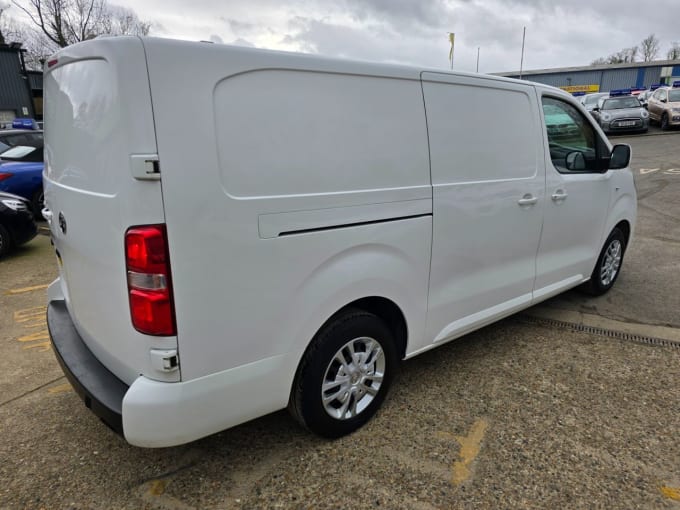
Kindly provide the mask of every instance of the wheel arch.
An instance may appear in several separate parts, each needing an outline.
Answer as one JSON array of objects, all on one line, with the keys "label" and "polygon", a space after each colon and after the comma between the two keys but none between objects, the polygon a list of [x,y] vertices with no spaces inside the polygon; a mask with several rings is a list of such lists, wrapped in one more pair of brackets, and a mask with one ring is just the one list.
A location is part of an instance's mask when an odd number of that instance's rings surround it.
[{"label": "wheel arch", "polygon": [[375,315],[383,320],[393,335],[396,345],[397,352],[400,359],[405,358],[408,341],[408,327],[405,315],[396,303],[388,298],[377,296],[371,296],[352,301],[336,312],[324,325],[338,315],[350,309],[359,309]]},{"label": "wheel arch", "polygon": [[631,226],[629,221],[627,220],[621,220],[616,224],[612,230],[615,228],[617,228],[622,231],[625,240],[626,246],[627,247],[629,243],[631,231]]}]

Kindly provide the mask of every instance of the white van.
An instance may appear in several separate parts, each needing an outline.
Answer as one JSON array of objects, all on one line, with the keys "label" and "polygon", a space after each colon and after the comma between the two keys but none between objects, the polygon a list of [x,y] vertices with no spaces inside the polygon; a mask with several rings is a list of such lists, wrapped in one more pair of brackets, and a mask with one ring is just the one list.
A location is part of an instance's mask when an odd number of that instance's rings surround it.
[{"label": "white van", "polygon": [[584,109],[568,94],[539,84],[487,76],[336,60],[313,56],[161,39],[124,37],[93,40],[63,49],[47,62],[45,72],[46,208],[61,274],[49,289],[48,321],[55,352],[69,380],[91,410],[135,446],[156,447],[182,444],[288,406],[302,425],[323,436],[335,437],[352,432],[371,418],[384,400],[398,363],[582,283],[596,294],[608,291],[615,281],[636,220],[636,198],[627,145],[612,146]]}]

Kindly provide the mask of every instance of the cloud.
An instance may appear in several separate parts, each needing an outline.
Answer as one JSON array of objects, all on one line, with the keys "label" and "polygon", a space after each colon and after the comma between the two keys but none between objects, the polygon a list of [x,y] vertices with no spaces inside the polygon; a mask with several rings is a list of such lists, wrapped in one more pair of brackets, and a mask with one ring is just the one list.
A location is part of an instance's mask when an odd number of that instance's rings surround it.
[{"label": "cloud", "polygon": [[585,65],[597,58],[634,45],[653,32],[662,42],[661,55],[665,54],[672,41],[678,40],[677,25],[680,14],[679,0],[655,0],[653,8],[637,0],[598,0],[588,3],[569,0],[288,0],[284,3],[277,0],[194,0],[188,5],[185,0],[116,0],[116,4],[133,8],[142,19],[154,22],[152,33],[198,40],[217,34],[223,39],[239,44],[264,48],[311,52],[326,55],[385,62],[397,62],[424,67],[448,68],[448,31],[456,33],[454,69],[474,72],[477,50],[480,46],[480,72],[512,71],[519,69],[523,27],[527,28],[524,69]]}]

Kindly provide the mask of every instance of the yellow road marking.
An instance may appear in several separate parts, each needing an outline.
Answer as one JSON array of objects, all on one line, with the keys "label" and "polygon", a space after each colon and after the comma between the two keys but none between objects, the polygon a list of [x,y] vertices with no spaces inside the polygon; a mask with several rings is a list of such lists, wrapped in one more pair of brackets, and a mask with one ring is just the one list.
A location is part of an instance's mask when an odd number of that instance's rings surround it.
[{"label": "yellow road marking", "polygon": [[478,419],[474,423],[467,436],[454,436],[456,440],[460,445],[461,449],[459,454],[460,460],[453,463],[452,484],[459,485],[468,479],[471,473],[469,466],[479,453],[481,448],[481,442],[484,437],[485,432],[488,427],[488,423],[482,419]]},{"label": "yellow road marking", "polygon": [[23,348],[24,350],[33,349],[38,349],[40,353],[41,352],[47,351],[51,349],[51,345],[50,341],[46,341],[38,343],[37,343],[24,346]]},{"label": "yellow road marking", "polygon": [[19,337],[16,341],[23,342],[31,342],[41,340],[49,340],[49,334],[47,330],[42,330],[37,332]]},{"label": "yellow road marking", "polygon": [[161,479],[153,480],[149,483],[149,487],[148,494],[155,496],[159,496],[163,494],[167,485],[167,480]]},{"label": "yellow road marking", "polygon": [[43,285],[39,285],[21,288],[13,289],[6,291],[7,296],[8,295],[13,295],[30,292],[34,291],[47,289],[49,286],[49,284],[45,284]]},{"label": "yellow road marking", "polygon": [[659,489],[663,495],[667,498],[678,501],[680,501],[680,488],[676,488],[664,486],[661,486]]},{"label": "yellow road marking", "polygon": [[14,321],[18,323],[22,323],[40,318],[44,320],[45,316],[45,306],[39,306],[26,309],[19,310],[14,312]]},{"label": "yellow road marking", "polygon": [[63,383],[65,384],[58,385],[48,389],[48,393],[54,394],[63,393],[73,391],[73,390],[72,386],[68,383]]}]

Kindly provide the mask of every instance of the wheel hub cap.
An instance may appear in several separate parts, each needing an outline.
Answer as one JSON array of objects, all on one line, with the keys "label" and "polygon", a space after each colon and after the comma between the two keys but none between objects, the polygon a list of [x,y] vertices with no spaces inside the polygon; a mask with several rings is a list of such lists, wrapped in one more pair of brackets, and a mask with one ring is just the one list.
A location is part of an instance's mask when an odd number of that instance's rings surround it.
[{"label": "wheel hub cap", "polygon": [[617,274],[619,269],[622,257],[622,247],[621,243],[618,239],[614,239],[607,248],[604,256],[602,262],[600,275],[602,284],[606,286],[610,284],[613,281]]},{"label": "wheel hub cap", "polygon": [[341,420],[353,418],[363,411],[374,400],[382,384],[386,365],[384,353],[378,341],[368,337],[360,337],[349,341],[336,352],[326,370],[322,384],[321,395],[324,408],[331,417]]}]

